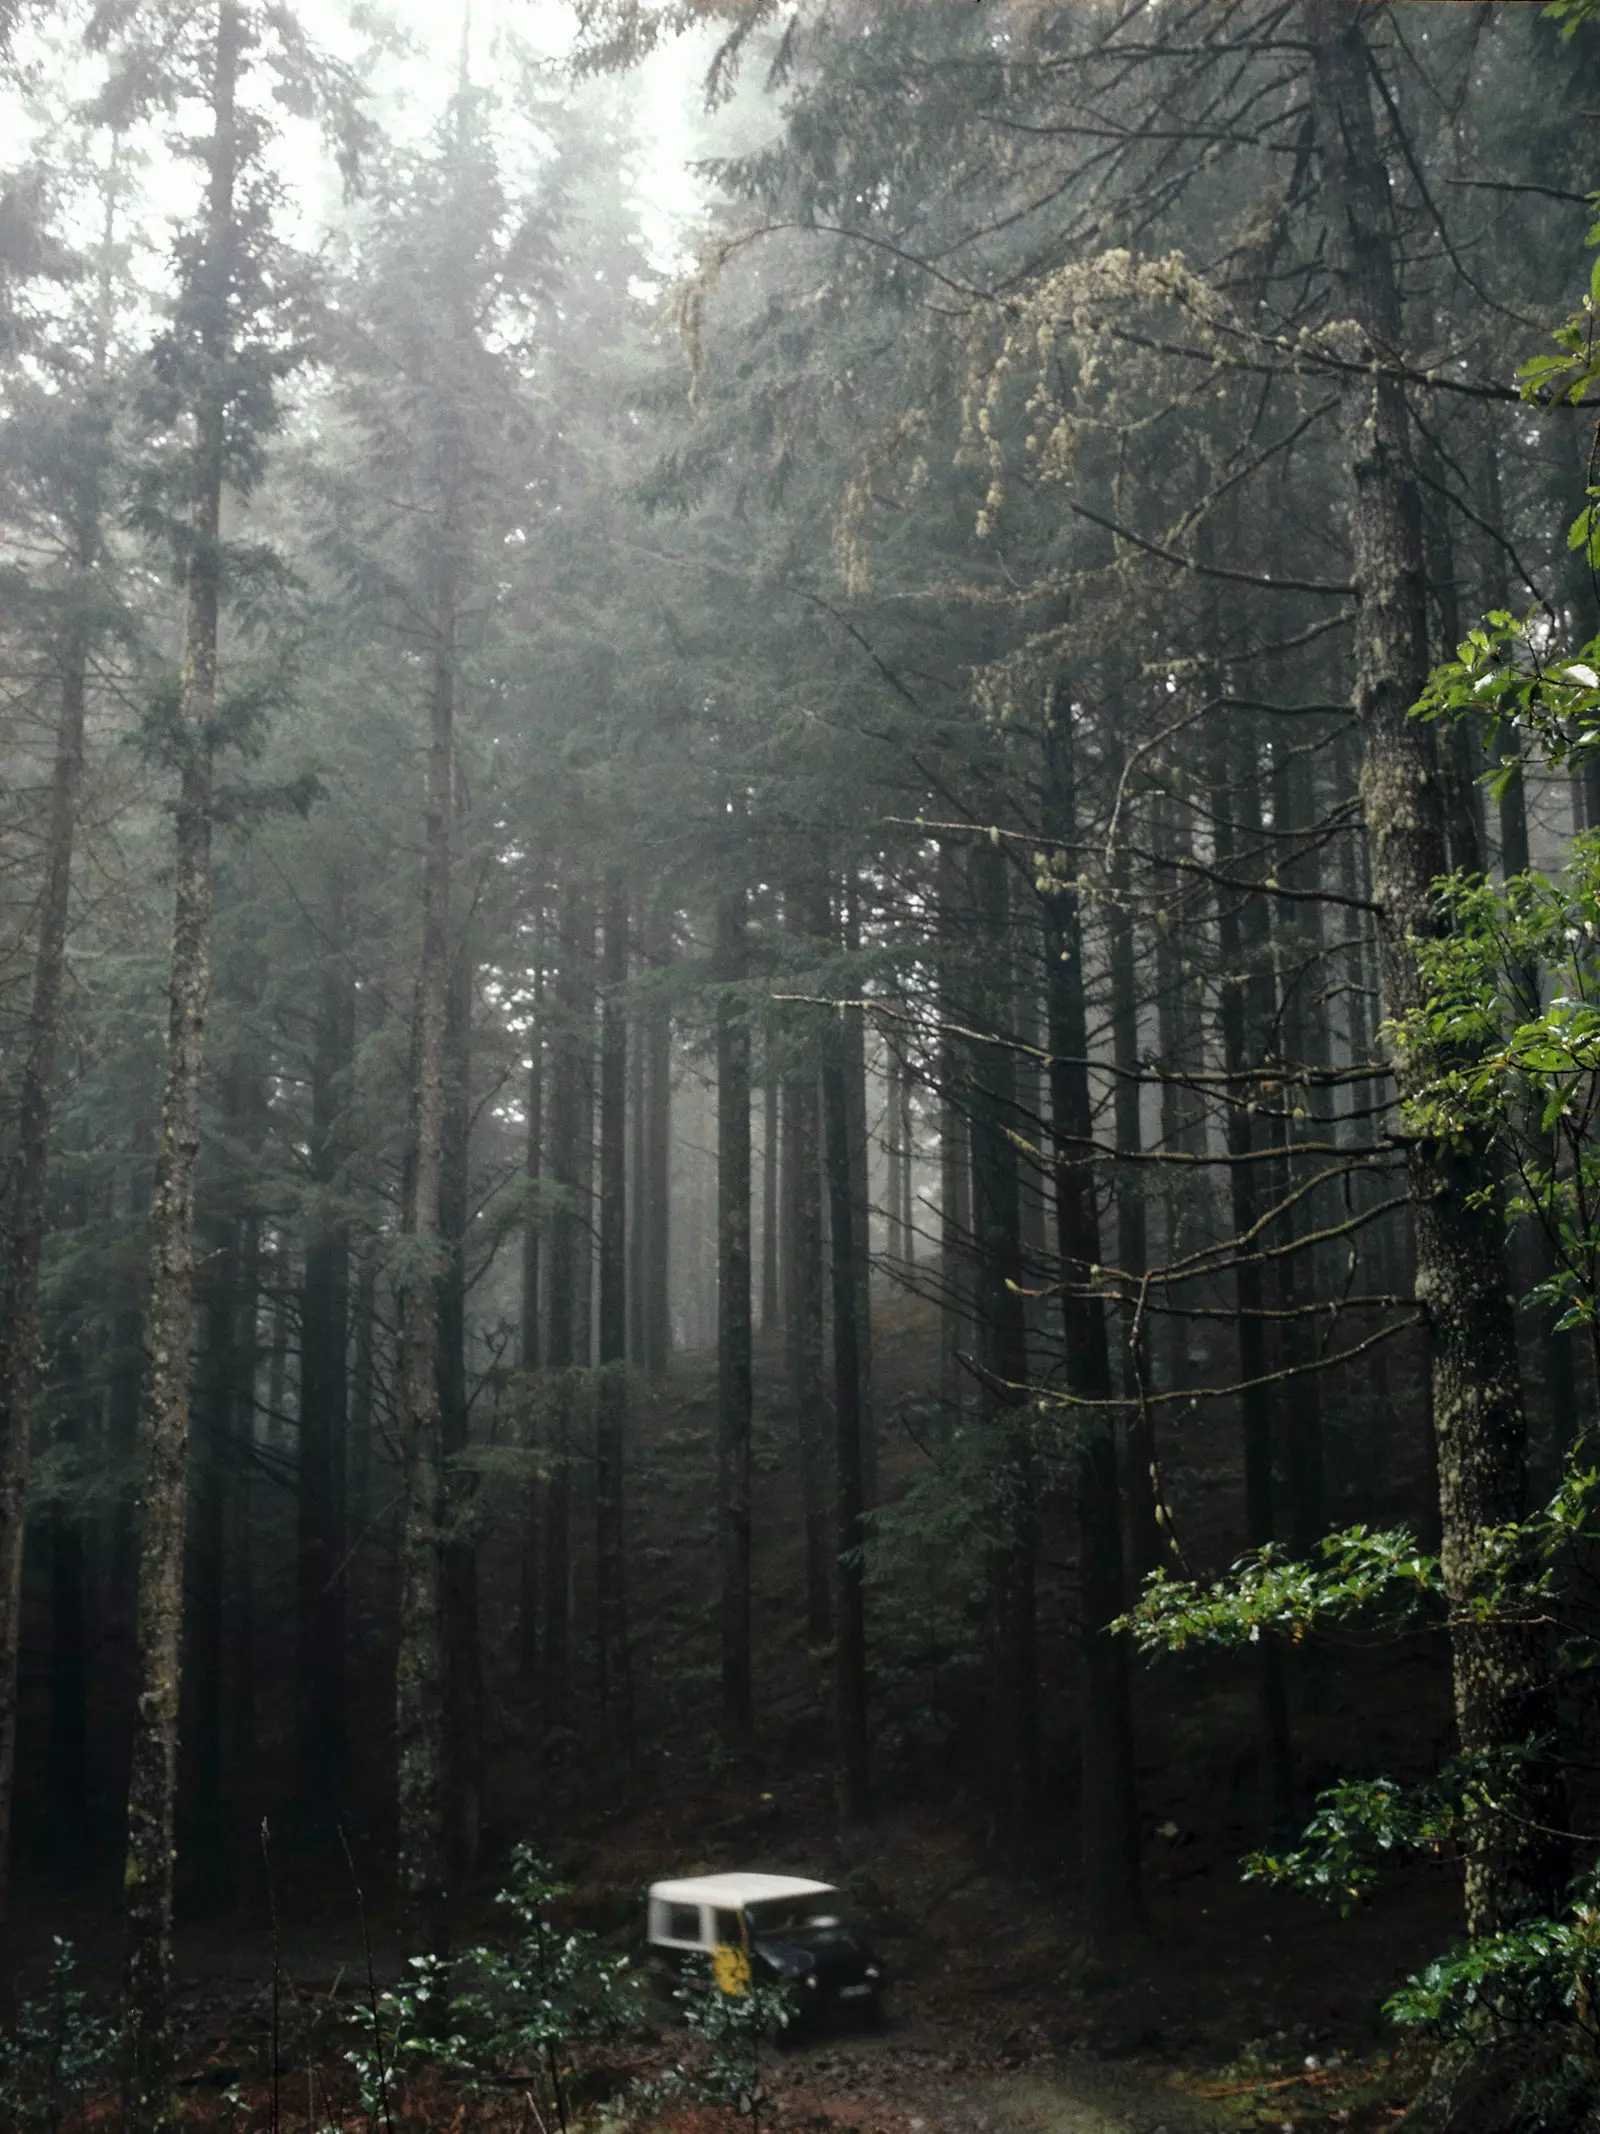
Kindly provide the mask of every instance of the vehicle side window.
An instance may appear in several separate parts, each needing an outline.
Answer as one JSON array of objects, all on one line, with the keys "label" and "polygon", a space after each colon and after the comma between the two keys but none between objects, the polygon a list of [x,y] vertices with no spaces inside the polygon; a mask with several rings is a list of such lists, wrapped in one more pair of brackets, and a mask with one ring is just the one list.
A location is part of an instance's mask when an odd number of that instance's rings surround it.
[{"label": "vehicle side window", "polygon": [[666,1907],[666,1936],[670,1941],[700,1944],[702,1938],[700,1911],[695,1905],[671,1903]]},{"label": "vehicle side window", "polygon": [[743,1939],[742,1923],[739,1912],[719,1909],[714,1912],[714,1939],[717,1944],[739,1946]]}]

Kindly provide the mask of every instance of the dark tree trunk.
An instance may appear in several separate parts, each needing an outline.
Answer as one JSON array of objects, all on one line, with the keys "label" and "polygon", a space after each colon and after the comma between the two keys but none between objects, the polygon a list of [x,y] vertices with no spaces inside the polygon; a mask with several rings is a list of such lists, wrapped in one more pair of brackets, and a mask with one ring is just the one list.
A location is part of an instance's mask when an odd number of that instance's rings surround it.
[{"label": "dark tree trunk", "polygon": [[[1067,1393],[1077,1440],[1076,1491],[1081,1563],[1080,1629],[1084,1677],[1081,1743],[1082,1858],[1090,1935],[1095,1945],[1111,1947],[1142,1927],[1137,1774],[1126,1644],[1107,1630],[1124,1607],[1124,1571],[1111,1364],[1105,1306],[1094,1290],[1101,1259],[1098,1206],[1092,1153],[1094,1126],[1090,1086],[1080,898],[1074,885],[1052,882],[1045,890],[1046,958],[1055,1190]],[[1079,834],[1075,746],[1068,692],[1063,689],[1047,700],[1042,829],[1062,851],[1072,851]]]},{"label": "dark tree trunk", "polygon": [[342,1124],[354,1047],[355,993],[344,937],[342,904],[336,893],[330,904],[332,937],[318,991],[311,1069],[310,1192],[300,1301],[301,1375],[297,1510],[295,1773],[299,1816],[305,1832],[331,1838],[344,1806],[346,1755],[345,1661],[346,1445],[348,1416],[349,1226],[343,1203],[347,1154]]},{"label": "dark tree trunk", "polygon": [[[74,623],[62,648],[62,675],[29,1014],[15,1130],[5,1192],[7,1226],[0,1272],[0,1917],[4,1916],[9,1885],[11,1804],[15,1764],[24,1542],[33,1419],[39,1372],[39,1285],[70,904],[72,861],[82,777],[90,634],[85,622]],[[97,514],[91,507],[80,533],[79,569],[92,570],[99,544]]]},{"label": "dark tree trunk", "polygon": [[[1418,486],[1411,461],[1405,388],[1388,362],[1404,345],[1391,207],[1371,101],[1371,62],[1357,0],[1305,0],[1313,106],[1340,307],[1366,338],[1375,358],[1347,384],[1351,483],[1350,528],[1357,593],[1355,706],[1365,745],[1362,784],[1386,1009],[1397,1020],[1421,1008],[1427,995],[1417,947],[1444,923],[1432,889],[1446,859],[1433,728],[1408,716],[1426,678],[1427,640]],[[1451,1604],[1456,1718],[1465,1751],[1499,1754],[1553,1733],[1555,1698],[1549,1633],[1543,1624],[1479,1618],[1473,1598],[1498,1575],[1494,1536],[1524,1510],[1526,1433],[1504,1242],[1496,1213],[1475,1198],[1486,1177],[1486,1152],[1414,1138],[1407,1143],[1416,1239],[1416,1290],[1429,1318],[1444,1577]],[[1548,1833],[1566,1827],[1563,1790],[1555,1768],[1536,1757],[1512,1769],[1502,1788],[1507,1813],[1465,1868],[1468,1928],[1480,1935],[1560,1905],[1566,1873],[1566,1846]],[[1430,1070],[1426,1055],[1397,1049],[1392,1061],[1402,1099]]]},{"label": "dark tree trunk", "polygon": [[449,1744],[445,1636],[446,1423],[441,1400],[441,1290],[448,1025],[451,969],[450,915],[455,769],[457,583],[455,498],[448,497],[437,569],[425,797],[421,937],[413,1027],[413,1073],[404,1224],[410,1257],[399,1302],[399,1380],[402,1461],[399,1622],[396,1687],[398,1771],[398,1880],[409,1948],[443,1951],[447,1937]]},{"label": "dark tree trunk", "polygon": [[969,863],[975,917],[981,932],[983,978],[974,983],[971,1021],[981,1040],[974,1048],[969,1102],[979,1341],[991,1501],[986,1510],[994,1531],[988,1554],[996,1704],[997,1796],[1002,1806],[1027,1822],[1038,1806],[1041,1776],[1036,1579],[1039,1538],[1037,1463],[1032,1439],[1025,1315],[1014,1042],[1006,1020],[1015,990],[1009,980],[1011,918],[1006,859],[995,845],[976,844]]},{"label": "dark tree trunk", "polygon": [[1024,913],[1014,905],[1011,916],[1012,962],[1015,981],[1009,1013],[1015,1040],[1013,1051],[1016,1109],[1013,1130],[1017,1144],[1020,1234],[1022,1248],[1023,1316],[1027,1339],[1030,1377],[1038,1377],[1050,1323],[1047,1291],[1054,1277],[1054,1255],[1050,1238],[1050,1216],[1042,1151],[1046,1128],[1045,1051],[1041,1028],[1042,941],[1032,906]]},{"label": "dark tree trunk", "polygon": [[[646,1019],[637,1012],[631,1014],[627,1036],[627,1173],[625,1194],[627,1329],[627,1361],[637,1372],[644,1369],[647,1344],[645,1286],[649,1241],[646,1208],[648,1161],[648,1116],[645,1037]],[[642,911],[635,910],[635,922],[639,929],[634,967],[647,949]]]},{"label": "dark tree trunk", "polygon": [[377,1267],[371,1249],[362,1249],[357,1256],[350,1387],[348,1505],[349,1530],[364,1541],[373,1516],[372,1487],[375,1406],[377,1390]]},{"label": "dark tree trunk", "polygon": [[[112,1457],[124,1479],[113,1517],[108,1581],[116,1623],[126,1626],[123,1635],[127,1655],[131,1660],[131,1630],[137,1578],[136,1507],[130,1484],[137,1457],[144,1360],[142,1342],[142,1297],[138,1271],[130,1258],[121,1268],[111,1334],[112,1348],[107,1399],[107,1435]],[[146,1220],[148,1183],[139,1168],[129,1177],[125,1220],[134,1232],[142,1231]]]},{"label": "dark tree trunk", "polygon": [[[254,1568],[256,1394],[259,1356],[259,1315],[261,1282],[260,1215],[254,1207],[247,1209],[240,1220],[237,1293],[237,1365],[233,1376],[230,1445],[232,1475],[228,1506],[228,1565],[231,1582],[230,1615],[233,1681],[229,1738],[237,1769],[253,1770],[258,1751]],[[261,1080],[255,1077],[249,1097],[249,1136],[252,1158],[259,1158],[265,1115]]]},{"label": "dark tree trunk", "polygon": [[55,1445],[65,1468],[48,1520],[50,1616],[50,1702],[48,1763],[54,1833],[65,1859],[77,1858],[91,1834],[88,1782],[89,1655],[86,1584],[85,1519],[72,1494],[89,1479],[84,1466],[86,1443],[81,1326],[71,1321],[61,1326],[55,1345],[57,1396],[61,1407]]},{"label": "dark tree trunk", "polygon": [[963,926],[969,900],[959,847],[947,840],[941,844],[937,864],[938,981],[941,1024],[938,1061],[940,1101],[940,1396],[946,1427],[952,1429],[967,1405],[970,1381],[961,1360],[969,1335],[972,1252],[970,1155],[964,1106],[967,1075],[965,1044],[958,1031],[963,1019]]},{"label": "dark tree trunk", "polygon": [[291,1419],[287,1409],[289,1367],[289,1293],[293,1278],[293,1255],[281,1231],[275,1234],[271,1256],[272,1300],[267,1359],[266,1398],[266,1433],[268,1445],[280,1450],[284,1444]]},{"label": "dark tree trunk", "polygon": [[543,1560],[542,1661],[545,1723],[550,1727],[567,1726],[571,1703],[571,1514],[573,1427],[579,1395],[575,1366],[587,1362],[589,1239],[588,1176],[583,1167],[583,1123],[590,1099],[589,1059],[593,1038],[592,974],[594,923],[589,897],[581,887],[569,884],[563,892],[562,924],[552,1039],[554,1050],[549,1136],[549,1171],[559,1196],[551,1233],[547,1344],[549,1384],[544,1416],[548,1431]]},{"label": "dark tree trunk", "polygon": [[885,1068],[885,1133],[886,1182],[885,1189],[887,1228],[886,1257],[892,1270],[901,1272],[908,1258],[905,1218],[905,1154],[902,1136],[903,1120],[903,1067],[899,1056],[892,1043],[886,1047]]},{"label": "dark tree trunk", "polygon": [[787,1318],[786,1335],[787,1372],[796,1415],[804,1503],[807,1633],[813,1645],[825,1645],[832,1633],[830,1482],[823,1363],[824,1325],[822,1186],[818,1132],[818,1080],[809,1031],[796,1033],[792,1041],[805,1047],[785,1074],[782,1103],[783,1162],[788,1226],[785,1248]]},{"label": "dark tree trunk", "polygon": [[[181,1703],[185,1799],[183,1821],[187,1838],[217,1873],[225,1844],[224,1719],[226,1639],[225,1593],[233,1420],[236,1406],[238,1297],[237,1226],[229,1216],[213,1215],[198,1224],[206,1248],[197,1287],[200,1322],[196,1419],[187,1555],[184,1657]],[[228,1126],[234,1125],[233,1076],[229,1076]]]},{"label": "dark tree trunk", "polygon": [[779,1328],[779,1295],[781,1223],[779,1219],[781,1130],[779,1085],[776,1073],[769,1065],[763,1090],[762,1214],[762,1241],[760,1287],[760,1326],[763,1336],[770,1340]]},{"label": "dark tree trunk", "polygon": [[625,888],[615,879],[609,887],[605,911],[601,1046],[600,1125],[598,1384],[596,1418],[596,1619],[599,1698],[602,1714],[625,1742],[631,1742],[631,1687],[627,1630],[624,1495],[627,1406],[627,1232],[626,1225],[628,1018],[625,997],[629,965],[629,906]]},{"label": "dark tree trunk", "polygon": [[[867,1097],[866,1019],[858,1012],[849,1015],[843,1033],[850,1114],[853,1208],[851,1243],[857,1290],[856,1320],[859,1364],[861,1373],[860,1428],[863,1503],[868,1514],[876,1508],[879,1494],[872,1321],[870,1222],[870,1124]],[[843,898],[843,945],[848,955],[858,955],[862,945],[858,883],[852,874],[846,881]]]},{"label": "dark tree trunk", "polygon": [[543,1491],[537,1468],[540,1452],[538,1374],[544,1357],[541,1322],[543,1217],[538,1198],[544,1175],[545,1049],[545,907],[541,888],[535,950],[533,1015],[526,1103],[524,1178],[529,1197],[522,1235],[519,1361],[524,1405],[524,1446],[530,1460],[519,1571],[520,1597],[518,1633],[519,1672],[525,1693],[531,1694],[540,1682],[540,1657]]},{"label": "dark tree trunk", "polygon": [[724,990],[718,1001],[716,1027],[718,1176],[718,1521],[723,1726],[732,1741],[747,1741],[755,1728],[751,1641],[752,1510],[752,1437],[750,1035],[747,1009],[736,991],[747,977],[746,898],[741,890],[724,894],[717,911],[717,977]]},{"label": "dark tree trunk", "polygon": [[[668,1284],[671,1243],[670,1183],[672,1066],[670,1012],[663,1003],[651,1003],[645,1029],[646,1155],[642,1214],[646,1238],[644,1250],[643,1361],[648,1374],[657,1381],[665,1375],[671,1345]],[[663,912],[650,936],[649,952],[652,966],[663,971],[671,961],[673,941],[671,914]]]},{"label": "dark tree trunk", "polygon": [[484,1699],[479,1618],[477,1542],[473,1501],[476,1486],[468,1467],[470,1424],[466,1347],[466,1254],[471,1192],[471,1048],[474,968],[470,930],[452,956],[447,1002],[440,1220],[442,1263],[439,1291],[439,1392],[445,1473],[446,1531],[443,1545],[442,1594],[446,1711],[448,1848],[453,1879],[466,1881],[476,1867],[481,1829],[484,1774]]},{"label": "dark tree trunk", "polygon": [[867,1695],[861,1424],[861,1363],[858,1344],[859,1289],[852,1235],[855,1205],[845,1042],[832,1025],[823,1036],[822,1102],[830,1223],[835,1425],[835,1675],[839,1813],[847,1827],[867,1820],[871,1812]]},{"label": "dark tree trunk", "polygon": [[[1284,1199],[1301,1183],[1306,1159],[1294,1160],[1293,1142],[1304,1139],[1322,1100],[1316,1076],[1327,1064],[1324,1020],[1307,1009],[1322,971],[1322,906],[1311,898],[1281,903],[1273,916],[1278,972],[1278,1019],[1283,1071],[1272,1100],[1276,1138],[1285,1158],[1275,1183]],[[1275,1306],[1281,1314],[1280,1367],[1295,1368],[1285,1406],[1284,1446],[1291,1545],[1297,1555],[1311,1556],[1327,1528],[1321,1373],[1316,1368],[1316,1265],[1309,1249],[1282,1251],[1275,1268]],[[1316,812],[1307,759],[1292,743],[1273,737],[1273,821],[1277,839],[1277,877],[1284,886],[1308,892],[1319,887],[1315,855],[1302,861],[1293,857],[1293,840],[1314,835]],[[1316,1230],[1317,1202],[1296,1200],[1275,1227],[1274,1240],[1279,1248],[1291,1247],[1306,1230]]]},{"label": "dark tree trunk", "polygon": [[[1163,1071],[1161,1086],[1161,1136],[1163,1149],[1178,1157],[1204,1154],[1205,1118],[1203,1106],[1181,1078],[1204,1066],[1202,999],[1176,909],[1182,883],[1178,868],[1160,865],[1155,876],[1160,905],[1156,920],[1155,957],[1159,1046]],[[1186,1254],[1206,1233],[1203,1175],[1181,1165],[1163,1173],[1163,1252],[1169,1264]],[[1190,1383],[1191,1347],[1182,1308],[1191,1302],[1191,1291],[1180,1284],[1169,1293],[1173,1307],[1164,1343],[1168,1383],[1175,1388]],[[1182,806],[1158,795],[1154,804],[1157,850],[1176,858],[1192,856]]]},{"label": "dark tree trunk", "polygon": [[[1216,897],[1220,969],[1235,980],[1222,986],[1220,1011],[1227,1090],[1226,1128],[1234,1251],[1234,1280],[1243,1447],[1245,1543],[1254,1550],[1274,1539],[1274,1429],[1277,1405],[1269,1376],[1261,1238],[1255,1229],[1265,1210],[1262,1187],[1268,1175],[1255,1129],[1259,1085],[1246,1078],[1261,1069],[1260,1051],[1274,1022],[1274,991],[1270,949],[1270,917],[1264,895],[1219,886]],[[1231,735],[1219,724],[1212,727],[1211,802],[1218,873],[1234,879],[1260,874],[1262,821],[1255,738],[1247,727]],[[1281,1648],[1268,1638],[1257,1649],[1263,1825],[1270,1841],[1285,1837],[1293,1825],[1294,1795],[1286,1679]]]},{"label": "dark tree trunk", "polygon": [[239,140],[234,110],[243,26],[235,0],[217,0],[209,173],[204,236],[195,278],[199,336],[210,382],[196,404],[178,715],[187,739],[175,823],[174,899],[166,1073],[152,1201],[141,1435],[141,1512],[136,1611],[136,1717],[129,1777],[127,1858],[124,1875],[125,1955],[122,2109],[126,2134],[153,2134],[170,2123],[172,2071],[169,2007],[177,1749],[189,1410],[188,1365],[193,1303],[193,1216],[212,921],[211,833],[221,567],[221,507],[227,443],[228,286]]},{"label": "dark tree trunk", "polygon": [[[1123,1162],[1115,1171],[1116,1246],[1121,1282],[1130,1299],[1120,1310],[1120,1392],[1128,1404],[1128,1523],[1130,1568],[1136,1584],[1161,1563],[1164,1553],[1158,1517],[1157,1450],[1153,1409],[1144,1398],[1149,1360],[1148,1327],[1139,1314],[1139,1287],[1149,1265],[1143,1166]],[[1108,915],[1114,1081],[1113,1107],[1115,1144],[1119,1157],[1137,1156],[1143,1147],[1135,937],[1128,851],[1120,842],[1113,857]]]},{"label": "dark tree trunk", "polygon": [[[71,898],[72,866],[84,765],[88,674],[95,633],[87,612],[72,613],[59,646],[60,684],[32,976],[13,1141],[5,1182],[6,1232],[0,1266],[0,1920],[5,1916],[9,1892],[11,1803],[14,1781],[26,1502],[39,1362],[39,1283]],[[102,549],[103,453],[111,432],[99,407],[91,408],[90,455],[69,513],[73,567],[86,605]],[[97,389],[103,384],[111,305],[107,284],[113,255],[117,194],[108,184],[101,258],[102,295],[92,378]]]}]

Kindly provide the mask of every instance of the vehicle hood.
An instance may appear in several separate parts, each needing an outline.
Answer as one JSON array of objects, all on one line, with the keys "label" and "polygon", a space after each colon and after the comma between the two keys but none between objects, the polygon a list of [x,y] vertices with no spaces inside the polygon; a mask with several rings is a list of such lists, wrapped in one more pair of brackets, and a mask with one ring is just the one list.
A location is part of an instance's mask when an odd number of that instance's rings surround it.
[{"label": "vehicle hood", "polygon": [[752,1952],[760,1957],[779,1978],[799,1979],[814,1971],[827,1984],[855,1983],[863,1978],[874,1957],[858,1938],[843,1928],[753,1935]]}]

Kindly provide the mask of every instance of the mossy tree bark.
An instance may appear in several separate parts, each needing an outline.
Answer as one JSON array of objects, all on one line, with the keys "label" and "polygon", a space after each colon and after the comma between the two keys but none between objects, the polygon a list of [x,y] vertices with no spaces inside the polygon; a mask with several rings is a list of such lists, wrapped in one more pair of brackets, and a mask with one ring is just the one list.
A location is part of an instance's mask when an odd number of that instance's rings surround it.
[{"label": "mossy tree bark", "polygon": [[[1421,512],[1404,388],[1397,366],[1404,341],[1392,206],[1372,105],[1372,62],[1357,0],[1304,0],[1313,108],[1340,317],[1350,323],[1366,361],[1347,384],[1351,537],[1357,593],[1355,707],[1364,742],[1361,788],[1379,928],[1380,974],[1388,1016],[1400,1020],[1427,1003],[1418,947],[1444,925],[1433,886],[1446,864],[1446,833],[1434,728],[1409,716],[1427,675],[1428,641]],[[1481,1204],[1489,1152],[1465,1140],[1447,1145],[1413,1136],[1405,1142],[1415,1219],[1416,1293],[1429,1321],[1444,1581],[1451,1604],[1455,1714],[1463,1750],[1490,1755],[1535,1750],[1501,1779],[1505,1809],[1465,1867],[1468,1927],[1479,1936],[1560,1904],[1566,1867],[1562,1789],[1553,1763],[1538,1753],[1556,1720],[1549,1634],[1541,1623],[1475,1609],[1476,1596],[1499,1578],[1494,1533],[1524,1512],[1526,1431],[1504,1240],[1496,1211]],[[1390,1055],[1401,1097],[1425,1081],[1433,1062],[1426,1052],[1394,1046]]]},{"label": "mossy tree bark", "polygon": [[217,0],[211,73],[212,117],[204,229],[192,286],[202,371],[195,402],[178,710],[182,755],[174,841],[174,923],[170,962],[166,1069],[150,1215],[150,1254],[145,1326],[146,1371],[141,1402],[134,1729],[129,1777],[125,1907],[123,2118],[128,2134],[155,2134],[172,2123],[169,2007],[179,1695],[189,1424],[189,1354],[194,1288],[194,1183],[201,1136],[201,1087],[211,966],[213,785],[221,583],[221,508],[226,463],[230,350],[229,289],[237,232],[234,197],[241,149],[235,110],[243,28],[235,0]]},{"label": "mossy tree bark", "polygon": [[449,941],[454,802],[457,594],[453,523],[442,528],[433,603],[429,743],[425,778],[422,914],[413,1029],[413,1078],[404,1223],[406,1254],[399,1314],[401,1439],[401,1566],[396,1686],[399,1887],[412,1949],[443,1951],[446,1937],[448,1751],[447,1747],[444,1608],[445,1446],[440,1364],[441,1230],[446,1104],[446,1051],[451,962]]}]

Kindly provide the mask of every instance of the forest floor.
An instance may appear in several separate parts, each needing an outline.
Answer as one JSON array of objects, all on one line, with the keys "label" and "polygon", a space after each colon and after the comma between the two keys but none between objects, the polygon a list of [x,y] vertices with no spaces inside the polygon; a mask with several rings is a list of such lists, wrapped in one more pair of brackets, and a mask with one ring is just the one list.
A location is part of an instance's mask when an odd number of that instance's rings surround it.
[{"label": "forest floor", "polygon": [[[771,2055],[762,2114],[775,2134],[1172,2134],[1266,2128],[1369,2134],[1396,2121],[1417,2078],[1380,2014],[1387,1993],[1456,1936],[1458,1899],[1447,1874],[1413,1870],[1349,1919],[1241,1880],[1239,1860],[1259,1840],[1253,1687],[1242,1663],[1169,1665],[1138,1688],[1148,1921],[1113,1962],[1087,1955],[1076,1889],[1070,1671],[1049,1683],[1056,1723],[1044,1834],[1018,1846],[984,1806],[981,1678],[932,1685],[880,1629],[880,1813],[868,1831],[840,1834],[827,1758],[827,1656],[808,1649],[794,1599],[803,1582],[792,1422],[776,1393],[758,1418],[756,1623],[763,1721],[761,1755],[729,1758],[716,1731],[716,1630],[709,1520],[710,1370],[691,1357],[636,1415],[630,1572],[640,1744],[626,1767],[580,1711],[574,1760],[553,1762],[538,1724],[500,1698],[485,1803],[485,1873],[454,1923],[458,1944],[491,1938],[504,1924],[492,1900],[512,1841],[533,1838],[572,1885],[571,1914],[616,1954],[637,1948],[643,1886],[660,1876],[747,1866],[812,1874],[845,1887],[881,1950],[892,1984],[884,2034],[836,2033]],[[175,1954],[190,2120],[246,2134],[363,2126],[344,2055],[369,1971],[360,1912],[345,1861],[275,1863],[272,1905],[254,1842],[261,1807],[244,1795],[232,1806],[242,1837],[226,1877],[186,1874]],[[1342,1656],[1297,1689],[1296,1738],[1306,1797],[1335,1770],[1426,1767],[1448,1718],[1447,1687],[1434,1652]],[[8,1970],[35,1981],[56,1934],[79,1945],[88,1986],[110,2003],[118,1936],[109,1874],[72,1889],[53,1876],[21,1893]],[[1186,1539],[1199,1568],[1225,1563],[1235,1522],[1230,1427],[1224,1418],[1175,1448],[1166,1479],[1189,1509]],[[932,1343],[915,1309],[887,1314],[877,1341],[886,1498],[904,1490]],[[536,2125],[509,2100],[489,2115],[445,2093],[416,2091],[393,2134]],[[622,2072],[648,2079],[683,2050],[672,2024],[625,2042]],[[632,2121],[670,2134],[727,2134],[728,2114],[683,2106]],[[403,1955],[381,1898],[369,1918],[377,1975],[395,1977]],[[484,1557],[486,1619],[508,1620],[513,1561]],[[914,1728],[946,1696],[944,1747],[928,1751]],[[356,1841],[371,1887],[384,1852],[380,1821]],[[1068,1626],[1047,1617],[1046,1640],[1070,1650]]]}]

